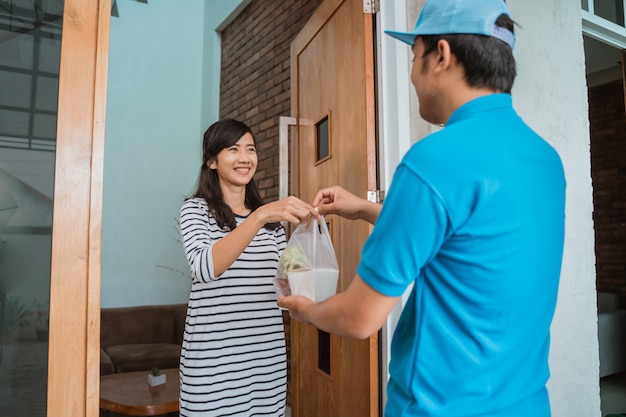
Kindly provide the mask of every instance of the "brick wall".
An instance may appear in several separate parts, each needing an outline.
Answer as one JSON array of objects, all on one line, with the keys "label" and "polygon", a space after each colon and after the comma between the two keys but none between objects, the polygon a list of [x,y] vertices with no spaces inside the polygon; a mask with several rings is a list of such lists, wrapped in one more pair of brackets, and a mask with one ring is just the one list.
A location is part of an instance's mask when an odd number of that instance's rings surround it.
[{"label": "brick wall", "polygon": [[263,197],[267,202],[278,199],[278,172],[279,168],[278,149],[279,116],[290,116],[290,44],[322,0],[253,0],[222,33],[221,73],[220,90],[220,118],[233,117],[246,122],[253,130],[257,143],[259,163],[255,179]]},{"label": "brick wall", "polygon": [[[221,72],[220,89],[220,118],[232,117],[243,121],[251,127],[257,141],[257,149],[259,161],[255,180],[265,201],[273,201],[278,198],[279,174],[278,146],[279,116],[290,116],[290,43],[298,33],[322,0],[254,0],[222,32]],[[290,337],[289,318],[286,312],[283,316],[287,342],[288,368],[288,379],[290,379]],[[286,401],[291,404],[289,388]]]},{"label": "brick wall", "polygon": [[597,278],[597,290],[619,293],[622,307],[626,307],[626,121],[623,86],[620,80],[589,89],[589,111],[591,142],[591,158],[594,210],[593,216],[595,233],[596,270]]}]

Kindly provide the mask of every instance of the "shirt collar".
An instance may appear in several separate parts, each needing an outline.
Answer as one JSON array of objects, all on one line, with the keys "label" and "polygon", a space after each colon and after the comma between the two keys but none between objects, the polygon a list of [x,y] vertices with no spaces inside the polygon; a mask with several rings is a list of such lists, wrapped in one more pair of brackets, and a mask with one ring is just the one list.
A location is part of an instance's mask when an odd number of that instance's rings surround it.
[{"label": "shirt collar", "polygon": [[512,99],[511,95],[504,93],[498,93],[479,97],[468,102],[467,102],[455,110],[448,119],[446,126],[450,125],[468,118],[475,114],[499,108],[512,108]]}]

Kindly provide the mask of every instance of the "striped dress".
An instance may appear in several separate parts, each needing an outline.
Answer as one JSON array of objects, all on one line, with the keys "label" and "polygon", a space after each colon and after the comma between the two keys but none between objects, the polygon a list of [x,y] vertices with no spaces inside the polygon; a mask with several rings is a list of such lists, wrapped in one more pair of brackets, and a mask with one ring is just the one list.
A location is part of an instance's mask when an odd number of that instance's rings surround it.
[{"label": "striped dress", "polygon": [[[220,228],[208,210],[205,199],[194,198],[186,201],[181,208],[180,223],[185,252],[191,268],[192,282],[180,362],[180,416],[284,416],[286,404],[286,354],[284,330],[281,312],[276,304],[276,295],[272,282],[276,272],[279,258],[286,245],[285,233],[282,227],[272,231],[262,228],[238,259],[219,277],[214,277],[212,261],[212,245],[228,233]],[[237,216],[237,225],[246,218]]]}]

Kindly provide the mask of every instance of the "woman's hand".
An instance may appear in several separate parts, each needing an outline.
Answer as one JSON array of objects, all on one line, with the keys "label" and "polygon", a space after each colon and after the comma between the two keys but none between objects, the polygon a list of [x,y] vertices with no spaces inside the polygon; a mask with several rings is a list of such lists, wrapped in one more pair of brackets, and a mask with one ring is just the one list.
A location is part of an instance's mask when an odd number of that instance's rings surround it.
[{"label": "woman's hand", "polygon": [[319,219],[319,215],[315,209],[309,204],[293,196],[289,196],[289,197],[263,205],[254,212],[264,224],[285,221],[296,224],[300,223],[311,216]]}]

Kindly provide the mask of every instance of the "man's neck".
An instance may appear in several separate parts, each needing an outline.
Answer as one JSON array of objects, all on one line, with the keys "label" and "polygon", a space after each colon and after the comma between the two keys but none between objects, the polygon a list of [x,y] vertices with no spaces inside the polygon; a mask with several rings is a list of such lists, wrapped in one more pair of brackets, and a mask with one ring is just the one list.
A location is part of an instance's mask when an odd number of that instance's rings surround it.
[{"label": "man's neck", "polygon": [[464,86],[461,86],[453,90],[448,90],[448,96],[445,120],[446,125],[450,117],[458,108],[471,101],[477,98],[490,95],[496,94],[501,92],[488,88],[479,88],[469,87],[464,82]]}]

